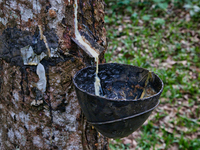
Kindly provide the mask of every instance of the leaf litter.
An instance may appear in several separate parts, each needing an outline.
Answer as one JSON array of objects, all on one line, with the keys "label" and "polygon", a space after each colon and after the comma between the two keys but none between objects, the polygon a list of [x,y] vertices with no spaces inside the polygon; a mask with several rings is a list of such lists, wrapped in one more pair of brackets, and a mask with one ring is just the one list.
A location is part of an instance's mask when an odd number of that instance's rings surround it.
[{"label": "leaf litter", "polygon": [[[135,65],[155,71],[164,80],[165,88],[161,96],[158,108],[154,110],[144,125],[132,134],[115,143],[119,145],[121,144],[128,145],[128,149],[144,149],[146,144],[149,149],[169,149],[173,150],[180,149],[183,145],[182,140],[189,144],[200,138],[200,90],[200,49],[200,30],[198,30],[200,26],[194,21],[188,13],[182,9],[172,8],[172,12],[162,16],[154,16],[152,8],[148,8],[145,12],[141,12],[141,8],[135,8],[132,17],[125,13],[123,15],[119,13],[114,16],[110,13],[107,15],[117,21],[111,22],[107,26],[108,37],[110,38],[106,58],[108,62],[117,62]],[[153,136],[160,137],[158,141],[155,139],[149,140]],[[130,39],[132,43],[127,42],[126,39]],[[153,126],[147,130],[144,129],[149,126]],[[109,51],[112,47],[113,52]],[[113,143],[114,139],[110,141]]]}]

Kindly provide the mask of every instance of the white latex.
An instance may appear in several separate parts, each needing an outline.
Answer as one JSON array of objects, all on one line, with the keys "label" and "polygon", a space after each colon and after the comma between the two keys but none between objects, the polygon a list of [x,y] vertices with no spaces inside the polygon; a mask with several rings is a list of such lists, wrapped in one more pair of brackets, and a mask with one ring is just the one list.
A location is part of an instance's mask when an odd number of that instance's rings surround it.
[{"label": "white latex", "polygon": [[77,0],[75,0],[74,9],[75,9],[74,13],[75,11],[75,17],[74,21],[75,25],[75,37],[77,41],[78,39],[79,43],[80,43],[86,48],[95,59],[96,62],[98,59],[98,53],[94,50],[91,48],[91,46],[84,41],[78,30],[78,26],[77,15],[77,8],[78,10]]},{"label": "white latex", "polygon": [[100,79],[97,74],[98,74],[98,53],[94,50],[91,48],[91,46],[84,41],[78,30],[77,12],[78,7],[77,2],[77,0],[75,0],[74,8],[75,12],[74,10],[75,16],[74,22],[75,24],[75,36],[76,40],[78,40],[80,44],[86,48],[94,58],[97,65],[96,66],[96,73],[94,86],[95,88],[95,95],[99,95],[98,96],[100,95],[99,92],[101,88]]},{"label": "white latex", "polygon": [[32,47],[31,46],[27,46],[20,49],[21,50],[21,54],[23,59],[24,65],[38,65],[38,64],[43,58],[47,56],[43,51],[40,55],[36,55],[34,52]]},{"label": "white latex", "polygon": [[39,81],[37,83],[37,88],[44,93],[46,90],[46,78],[44,66],[40,63],[37,65],[37,69],[36,72],[39,77]]}]

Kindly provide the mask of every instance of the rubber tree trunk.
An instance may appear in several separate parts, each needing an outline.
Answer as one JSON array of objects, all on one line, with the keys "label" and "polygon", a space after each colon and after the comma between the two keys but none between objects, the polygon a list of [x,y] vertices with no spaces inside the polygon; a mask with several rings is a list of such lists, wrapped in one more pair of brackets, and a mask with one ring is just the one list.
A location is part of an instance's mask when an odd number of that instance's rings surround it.
[{"label": "rubber tree trunk", "polygon": [[[89,56],[70,39],[74,36],[74,0],[0,0],[0,150],[19,149],[27,150],[48,149],[54,149],[77,150],[86,149],[97,150],[108,149],[107,139],[101,135],[87,123],[82,113],[79,105],[77,99],[72,81],[73,75],[80,69],[89,65],[94,65],[94,59]],[[104,24],[104,0],[78,0],[78,14],[79,30],[90,33],[96,42],[106,48],[106,40]],[[104,51],[100,55],[100,62],[104,63]]]}]

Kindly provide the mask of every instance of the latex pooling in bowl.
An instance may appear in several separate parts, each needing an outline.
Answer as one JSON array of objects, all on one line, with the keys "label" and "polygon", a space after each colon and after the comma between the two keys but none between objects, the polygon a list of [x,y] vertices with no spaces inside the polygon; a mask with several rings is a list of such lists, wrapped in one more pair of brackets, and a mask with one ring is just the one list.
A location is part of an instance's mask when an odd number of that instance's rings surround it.
[{"label": "latex pooling in bowl", "polygon": [[[102,91],[100,91],[100,95],[107,98],[119,100],[134,99],[139,99],[144,89],[144,81],[139,82],[148,72],[148,70],[146,70],[138,68],[131,68],[127,66],[109,64],[105,66],[99,65],[99,71],[98,75],[101,81],[101,83]],[[76,78],[76,82],[79,88],[89,93],[94,94],[95,92],[94,88],[95,74],[95,67],[91,67],[86,70],[82,70],[82,72],[78,74]],[[147,87],[147,92],[146,96],[150,96],[156,94],[159,90],[156,89],[153,84],[150,83]]]}]

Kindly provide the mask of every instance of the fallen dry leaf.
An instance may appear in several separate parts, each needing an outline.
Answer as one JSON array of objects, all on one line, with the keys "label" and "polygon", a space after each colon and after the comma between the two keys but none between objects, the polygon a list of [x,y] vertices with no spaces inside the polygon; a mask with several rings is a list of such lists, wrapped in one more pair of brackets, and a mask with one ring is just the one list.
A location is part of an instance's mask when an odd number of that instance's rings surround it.
[{"label": "fallen dry leaf", "polygon": [[170,150],[179,150],[179,145],[177,144],[175,144],[168,149]]},{"label": "fallen dry leaf", "polygon": [[161,63],[161,67],[162,66],[166,68],[172,68],[173,65],[176,64],[176,61],[172,60],[171,56],[170,58],[169,56],[166,60],[166,62]]},{"label": "fallen dry leaf", "polygon": [[128,139],[129,138],[124,138],[123,140],[123,144],[132,144],[132,140]]},{"label": "fallen dry leaf", "polygon": [[171,59],[173,58],[169,57],[168,57],[166,61],[168,64],[173,65],[177,62]]},{"label": "fallen dry leaf", "polygon": [[200,73],[200,68],[197,68],[196,66],[192,66],[189,68],[193,71],[198,71],[196,72]]},{"label": "fallen dry leaf", "polygon": [[187,61],[185,60],[183,61],[177,61],[177,63],[183,64],[186,68],[187,64]]}]

